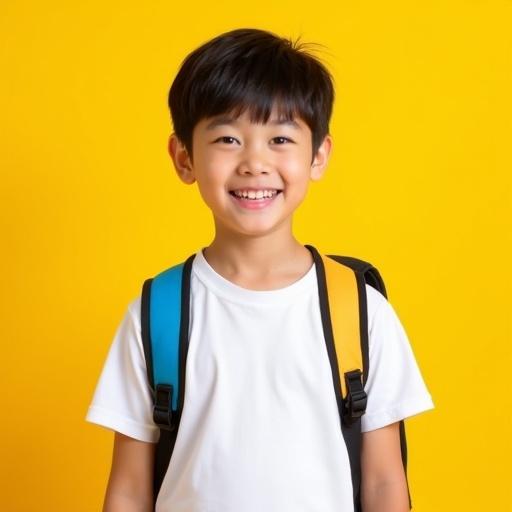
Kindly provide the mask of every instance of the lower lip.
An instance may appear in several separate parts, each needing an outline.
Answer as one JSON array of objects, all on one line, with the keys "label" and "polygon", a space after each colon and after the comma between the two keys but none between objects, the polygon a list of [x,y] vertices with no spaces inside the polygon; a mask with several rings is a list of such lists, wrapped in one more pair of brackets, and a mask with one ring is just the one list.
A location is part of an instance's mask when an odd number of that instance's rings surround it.
[{"label": "lower lip", "polygon": [[239,197],[232,195],[234,194],[229,194],[235,202],[235,203],[243,208],[251,210],[257,210],[262,209],[274,202],[274,200],[283,192],[280,192],[270,198],[252,199],[237,198]]}]

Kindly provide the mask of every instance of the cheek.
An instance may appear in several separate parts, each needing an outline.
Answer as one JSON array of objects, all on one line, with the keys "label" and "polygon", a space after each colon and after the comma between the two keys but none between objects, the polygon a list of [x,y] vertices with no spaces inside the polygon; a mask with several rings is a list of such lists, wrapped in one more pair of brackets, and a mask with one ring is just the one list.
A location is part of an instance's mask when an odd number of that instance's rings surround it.
[{"label": "cheek", "polygon": [[310,172],[309,168],[305,164],[304,159],[298,158],[287,158],[283,159],[278,168],[280,169],[282,177],[289,183],[295,186],[301,185],[305,181],[307,181],[306,177],[309,177]]},{"label": "cheek", "polygon": [[231,173],[229,163],[224,157],[220,158],[212,153],[204,153],[195,163],[198,185],[203,200],[210,206],[214,203],[218,202],[220,196],[227,187],[228,180]]},{"label": "cheek", "polygon": [[199,167],[210,175],[212,174],[220,176],[225,175],[228,171],[233,169],[233,167],[236,163],[236,159],[226,151],[226,152],[211,150],[213,151],[204,151],[201,155],[198,161],[198,167]]}]

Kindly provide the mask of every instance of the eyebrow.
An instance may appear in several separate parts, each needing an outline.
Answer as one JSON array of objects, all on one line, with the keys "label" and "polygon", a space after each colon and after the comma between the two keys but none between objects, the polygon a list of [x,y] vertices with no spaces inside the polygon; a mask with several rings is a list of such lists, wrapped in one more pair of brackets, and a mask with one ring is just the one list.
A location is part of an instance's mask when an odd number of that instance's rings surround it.
[{"label": "eyebrow", "polygon": [[[215,118],[206,125],[206,130],[212,130],[217,127],[223,125],[232,125],[236,123],[236,119],[228,116],[221,116]],[[276,126],[286,125],[298,130],[302,129],[300,126],[295,120],[288,120],[284,119],[280,120],[275,120],[269,121],[269,124]]]}]

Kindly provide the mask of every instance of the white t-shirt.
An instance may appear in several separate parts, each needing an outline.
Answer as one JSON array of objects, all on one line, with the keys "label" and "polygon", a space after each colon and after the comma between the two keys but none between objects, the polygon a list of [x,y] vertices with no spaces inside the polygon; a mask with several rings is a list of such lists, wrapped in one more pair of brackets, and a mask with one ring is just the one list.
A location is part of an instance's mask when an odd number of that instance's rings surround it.
[{"label": "white t-shirt", "polygon": [[[315,264],[298,280],[284,288],[260,291],[243,288],[224,278],[213,269],[199,249],[192,264],[190,321],[184,408],[173,454],[156,503],[157,512],[353,512],[352,484],[348,456],[341,429],[329,360],[322,331]],[[366,414],[362,418],[362,431],[370,431],[432,408],[433,404],[416,362],[406,334],[392,306],[380,292],[366,284],[369,334],[369,376],[365,387],[368,397]],[[114,338],[86,418],[90,421],[140,440],[155,443],[160,431],[152,420],[152,408],[140,331],[140,296],[131,302]]]}]

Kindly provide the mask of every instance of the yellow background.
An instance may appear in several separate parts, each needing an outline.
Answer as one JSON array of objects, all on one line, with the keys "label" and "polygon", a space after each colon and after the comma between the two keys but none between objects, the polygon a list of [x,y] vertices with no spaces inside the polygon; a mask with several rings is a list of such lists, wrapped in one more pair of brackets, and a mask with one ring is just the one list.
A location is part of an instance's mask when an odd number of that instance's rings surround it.
[{"label": "yellow background", "polygon": [[346,254],[369,260],[381,271],[394,306],[406,330],[437,409],[407,421],[410,457],[409,478],[416,512],[511,510],[509,479],[510,462],[511,286],[511,244],[512,5],[511,1],[411,1],[235,2],[17,1],[4,1],[0,9],[1,70],[0,99],[1,116],[2,342],[1,494],[2,511],[100,511],[110,462],[112,433],[83,421],[109,345],[129,301],[138,295],[144,279],[188,256],[211,241],[214,226],[195,186],[187,187],[178,181],[165,149],[171,126],[165,97],[180,62],[189,51],[220,32],[240,27],[257,27],[327,45],[319,55],[334,73],[337,94],[331,128],[335,146],[325,179],[314,184],[295,218],[295,236],[326,254]]}]

